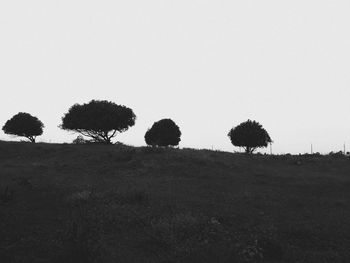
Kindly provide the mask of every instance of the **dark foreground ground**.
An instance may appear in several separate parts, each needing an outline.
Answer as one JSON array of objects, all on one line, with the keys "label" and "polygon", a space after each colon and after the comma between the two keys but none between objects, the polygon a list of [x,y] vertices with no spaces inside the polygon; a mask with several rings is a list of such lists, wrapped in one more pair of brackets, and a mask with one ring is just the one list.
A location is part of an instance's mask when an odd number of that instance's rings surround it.
[{"label": "dark foreground ground", "polygon": [[219,262],[333,262],[350,262],[350,159],[343,156],[249,156],[212,151],[138,148],[121,146],[32,144],[0,142],[0,262],[58,262]]}]

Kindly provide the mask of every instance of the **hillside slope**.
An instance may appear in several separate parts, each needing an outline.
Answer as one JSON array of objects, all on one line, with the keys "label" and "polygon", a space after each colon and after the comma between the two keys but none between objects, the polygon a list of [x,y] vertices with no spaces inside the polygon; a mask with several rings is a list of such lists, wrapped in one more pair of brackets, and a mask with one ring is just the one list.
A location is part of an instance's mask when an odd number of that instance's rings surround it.
[{"label": "hillside slope", "polygon": [[93,145],[39,144],[0,142],[0,262],[214,262],[348,262],[350,258],[350,206],[350,160],[346,157],[314,156],[270,156],[258,155],[250,156],[205,150],[136,148],[123,146]]}]

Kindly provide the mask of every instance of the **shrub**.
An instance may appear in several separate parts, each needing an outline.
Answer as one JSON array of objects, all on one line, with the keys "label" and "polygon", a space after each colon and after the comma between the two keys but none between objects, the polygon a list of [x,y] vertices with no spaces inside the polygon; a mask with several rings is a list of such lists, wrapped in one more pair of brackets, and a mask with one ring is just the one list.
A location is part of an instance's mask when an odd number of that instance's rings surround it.
[{"label": "shrub", "polygon": [[123,132],[135,124],[136,117],[132,110],[122,105],[118,105],[112,102],[103,100],[103,101],[92,100],[89,103],[80,105],[78,104],[73,105],[63,117],[60,127],[65,130],[71,130],[79,133],[84,136],[90,137],[95,142],[111,143],[111,139],[119,132]]},{"label": "shrub", "polygon": [[244,148],[246,153],[252,153],[258,148],[263,147],[267,147],[268,143],[271,143],[272,141],[269,135],[266,130],[262,126],[262,125],[255,121],[248,120],[231,129],[228,134],[232,144],[235,146],[242,147]]},{"label": "shrub", "polygon": [[158,146],[175,146],[179,144],[180,140],[181,132],[179,128],[175,123],[175,122],[170,119],[163,119],[159,121],[154,123],[152,127],[146,132],[145,136],[145,140],[147,144],[147,145]]},{"label": "shrub", "polygon": [[86,144],[87,142],[83,137],[82,135],[78,135],[72,142],[74,144]]},{"label": "shrub", "polygon": [[5,133],[27,138],[33,143],[35,143],[36,136],[42,135],[44,126],[42,122],[36,117],[33,116],[28,113],[22,112],[17,113],[19,114],[14,115],[11,119],[6,122],[2,129]]}]

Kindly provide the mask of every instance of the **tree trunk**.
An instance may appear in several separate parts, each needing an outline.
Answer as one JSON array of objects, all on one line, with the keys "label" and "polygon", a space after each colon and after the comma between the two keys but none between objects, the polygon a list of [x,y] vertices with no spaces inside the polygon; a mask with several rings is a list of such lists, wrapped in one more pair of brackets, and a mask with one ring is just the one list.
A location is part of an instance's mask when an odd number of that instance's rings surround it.
[{"label": "tree trunk", "polygon": [[31,136],[26,137],[29,139],[31,143],[35,143],[35,137]]},{"label": "tree trunk", "polygon": [[245,146],[245,153],[248,154],[252,154],[256,148],[257,147],[251,147],[247,146],[246,148]]}]

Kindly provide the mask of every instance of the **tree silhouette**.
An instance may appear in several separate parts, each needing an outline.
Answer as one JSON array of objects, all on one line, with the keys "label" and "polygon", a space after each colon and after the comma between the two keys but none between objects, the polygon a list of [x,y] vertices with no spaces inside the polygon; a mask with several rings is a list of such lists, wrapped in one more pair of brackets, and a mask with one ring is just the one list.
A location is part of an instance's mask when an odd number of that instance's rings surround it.
[{"label": "tree silhouette", "polygon": [[147,144],[147,145],[158,146],[175,146],[179,144],[180,140],[181,132],[179,128],[175,123],[175,122],[170,119],[163,119],[159,121],[154,123],[151,128],[146,131],[145,136],[145,140]]},{"label": "tree silhouette", "polygon": [[258,148],[263,147],[267,147],[272,141],[269,135],[266,130],[262,126],[262,125],[255,121],[248,120],[231,129],[228,134],[232,144],[235,146],[242,147],[244,148],[246,153],[252,153]]},{"label": "tree silhouette", "polygon": [[80,105],[75,103],[63,117],[60,127],[65,130],[71,130],[85,136],[92,138],[96,142],[111,143],[111,139],[116,136],[117,132],[123,132],[135,124],[136,117],[132,110],[122,105],[118,105],[112,102],[104,100],[93,100],[88,103]]},{"label": "tree silhouette", "polygon": [[36,117],[33,116],[28,113],[22,112],[17,113],[19,114],[14,115],[11,119],[6,122],[2,129],[6,134],[9,134],[27,138],[33,143],[35,143],[36,136],[38,136],[42,135],[44,126],[42,122]]}]

